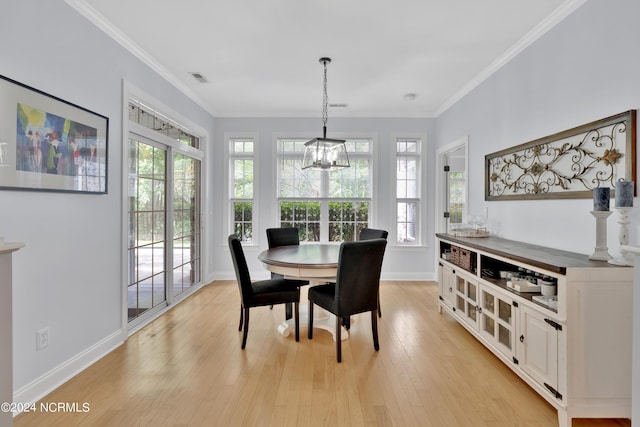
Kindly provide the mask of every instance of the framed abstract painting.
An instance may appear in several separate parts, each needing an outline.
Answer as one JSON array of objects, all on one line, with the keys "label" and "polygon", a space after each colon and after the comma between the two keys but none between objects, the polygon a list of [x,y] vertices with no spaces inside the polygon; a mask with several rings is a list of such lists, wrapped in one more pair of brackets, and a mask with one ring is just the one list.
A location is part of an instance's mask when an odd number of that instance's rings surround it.
[{"label": "framed abstract painting", "polygon": [[0,190],[25,190],[71,192],[107,194],[108,118],[99,114],[0,75]]}]

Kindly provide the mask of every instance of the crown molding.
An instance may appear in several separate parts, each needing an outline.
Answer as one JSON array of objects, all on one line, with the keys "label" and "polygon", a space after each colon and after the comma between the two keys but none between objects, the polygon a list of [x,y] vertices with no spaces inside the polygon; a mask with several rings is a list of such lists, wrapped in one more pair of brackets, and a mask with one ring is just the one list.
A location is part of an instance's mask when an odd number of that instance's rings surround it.
[{"label": "crown molding", "polygon": [[[466,84],[458,91],[433,112],[424,112],[413,115],[416,117],[427,118],[437,118],[465,96],[509,62],[586,2],[588,0],[567,0],[543,21],[531,30],[510,48]],[[216,111],[172,73],[158,62],[148,53],[118,29],[106,18],[83,0],[66,0],[64,1],[145,64],[214,117],[218,117]],[[235,117],[235,114],[227,114],[219,117]],[[364,114],[358,114],[357,117],[364,117]],[[256,118],[263,114],[255,114]],[[394,116],[387,114],[382,116]],[[254,116],[249,114],[243,116]]]},{"label": "crown molding", "polygon": [[510,48],[475,77],[466,84],[457,92],[436,110],[435,117],[439,116],[505,65],[513,59],[524,50],[549,31],[586,2],[588,0],[567,0],[549,16],[531,30]]},{"label": "crown molding", "polygon": [[148,53],[118,29],[106,18],[83,0],[65,0],[66,3],[77,11],[88,20],[109,36],[133,55],[153,70],[210,114],[215,117],[215,113],[207,103],[202,99],[191,89],[183,83],[172,73],[157,61]]}]

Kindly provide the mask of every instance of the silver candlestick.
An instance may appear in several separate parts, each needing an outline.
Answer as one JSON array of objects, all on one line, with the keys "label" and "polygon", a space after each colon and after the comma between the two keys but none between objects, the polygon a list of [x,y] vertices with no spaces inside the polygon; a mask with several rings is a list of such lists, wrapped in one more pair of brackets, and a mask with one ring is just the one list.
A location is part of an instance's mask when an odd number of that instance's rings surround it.
[{"label": "silver candlestick", "polygon": [[614,208],[618,211],[619,217],[618,224],[620,224],[619,242],[620,244],[620,255],[608,261],[611,264],[622,266],[633,266],[634,262],[633,258],[622,246],[628,245],[628,225],[630,224],[629,217],[632,207],[618,207]]},{"label": "silver candlestick", "polygon": [[606,222],[608,217],[613,213],[607,210],[608,211],[591,211],[591,213],[596,219],[596,245],[594,253],[588,258],[593,260],[608,261],[613,257],[609,254],[607,244],[607,226]]}]

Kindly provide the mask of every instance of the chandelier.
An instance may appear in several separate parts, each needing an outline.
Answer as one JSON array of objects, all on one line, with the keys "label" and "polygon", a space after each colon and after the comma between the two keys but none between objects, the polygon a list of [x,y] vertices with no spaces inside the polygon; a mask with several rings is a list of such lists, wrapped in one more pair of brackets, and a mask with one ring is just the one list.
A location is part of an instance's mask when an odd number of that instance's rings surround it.
[{"label": "chandelier", "polygon": [[326,126],[328,118],[327,74],[327,64],[331,62],[331,58],[323,57],[318,60],[324,67],[323,94],[323,134],[322,138],[315,138],[305,143],[305,149],[302,169],[329,170],[333,170],[350,166],[345,144],[345,140],[333,139],[326,138]]}]

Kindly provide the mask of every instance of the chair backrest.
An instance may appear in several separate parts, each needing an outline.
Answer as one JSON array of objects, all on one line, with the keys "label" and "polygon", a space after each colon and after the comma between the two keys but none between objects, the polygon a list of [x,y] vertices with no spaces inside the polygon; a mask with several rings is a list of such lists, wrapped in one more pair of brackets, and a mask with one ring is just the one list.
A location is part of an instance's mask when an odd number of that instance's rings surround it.
[{"label": "chair backrest", "polygon": [[248,298],[252,296],[253,292],[250,275],[245,256],[241,244],[240,240],[237,235],[233,234],[228,237],[228,242],[233,262],[237,280],[243,303],[248,302]]},{"label": "chair backrest", "polygon": [[360,241],[373,239],[380,238],[387,239],[388,233],[386,230],[382,230],[370,228],[365,228],[361,230],[359,238]]},{"label": "chair backrest", "polygon": [[377,309],[379,284],[383,258],[387,242],[385,239],[379,238],[370,240],[351,242],[343,242],[340,248],[336,284],[335,296],[337,303],[337,316],[341,317]]},{"label": "chair backrest", "polygon": [[267,237],[268,243],[268,247],[271,248],[282,246],[295,245],[299,245],[299,232],[298,228],[294,227],[288,227],[286,228],[270,228],[266,230]]}]

